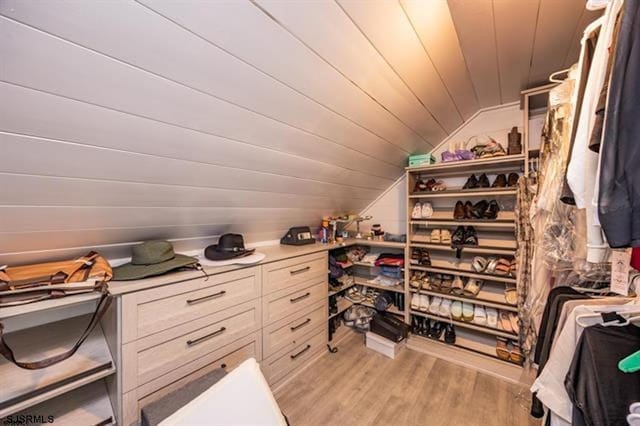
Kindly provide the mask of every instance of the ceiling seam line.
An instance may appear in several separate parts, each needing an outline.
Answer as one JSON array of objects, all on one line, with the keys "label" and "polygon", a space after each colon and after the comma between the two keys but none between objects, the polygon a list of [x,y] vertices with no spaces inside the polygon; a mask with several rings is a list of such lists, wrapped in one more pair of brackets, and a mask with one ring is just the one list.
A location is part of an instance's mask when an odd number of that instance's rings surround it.
[{"label": "ceiling seam line", "polygon": [[442,131],[448,136],[448,132],[427,106],[422,101],[396,69],[391,64],[364,31],[347,12],[337,0],[334,0],[335,3],[341,10],[358,31],[380,57],[408,90],[416,100],[424,109]]},{"label": "ceiling seam line", "polygon": [[458,106],[448,86],[444,80],[438,68],[432,58],[418,33],[416,28],[409,15],[402,3],[401,0],[398,0],[398,4],[402,11],[414,34],[421,46],[424,52],[428,59],[431,63],[439,79],[449,98],[453,104],[460,118],[461,122],[466,121]]},{"label": "ceiling seam line", "polygon": [[249,0],[253,5],[264,13],[280,26],[303,45],[335,70],[354,86],[361,91],[387,112],[392,115],[407,128],[427,144],[433,146],[432,142],[426,139],[401,119],[394,113],[387,108],[374,97],[361,87],[354,81],[321,55],[314,49],[310,46],[267,11],[254,0]]},{"label": "ceiling seam line", "polygon": [[138,0],[133,0],[138,4],[186,31],[196,37],[222,51],[255,70],[295,92],[314,103],[344,119],[363,130],[380,139],[380,143],[385,143],[407,154],[411,153],[403,147],[380,135],[354,120],[319,101],[292,86],[240,57],[223,47],[209,40],[203,36],[165,15],[151,8],[147,5],[143,4]]},{"label": "ceiling seam line", "polygon": [[26,137],[32,139],[37,139],[53,143],[63,144],[84,147],[89,147],[94,149],[150,157],[166,159],[208,166],[252,172],[260,174],[291,178],[303,180],[315,183],[323,183],[340,186],[377,191],[382,189],[379,188],[365,187],[347,184],[339,184],[321,180],[304,178],[290,175],[283,175],[271,172],[264,172],[253,169],[246,169],[238,167],[234,167],[209,163],[201,162],[194,160],[184,159],[162,156],[155,154],[142,153],[92,145],[57,139],[5,131],[0,129],[0,134],[6,134],[21,137]]},{"label": "ceiling seam line", "polygon": [[[192,128],[175,124],[129,112],[82,100],[44,90],[30,87],[0,79],[0,83],[4,83],[53,96],[59,97],[81,103],[127,115],[167,125],[181,129],[192,131],[201,134],[220,138],[226,140],[245,145],[278,153],[287,156],[291,156],[315,163],[322,164],[333,167],[358,173],[365,174],[383,179],[393,180],[391,178],[383,177],[360,171],[347,168],[339,165],[328,163],[311,158],[288,152],[274,149],[273,148],[246,142]],[[402,166],[394,166],[401,170]],[[88,146],[95,146],[88,144],[84,144]]]}]

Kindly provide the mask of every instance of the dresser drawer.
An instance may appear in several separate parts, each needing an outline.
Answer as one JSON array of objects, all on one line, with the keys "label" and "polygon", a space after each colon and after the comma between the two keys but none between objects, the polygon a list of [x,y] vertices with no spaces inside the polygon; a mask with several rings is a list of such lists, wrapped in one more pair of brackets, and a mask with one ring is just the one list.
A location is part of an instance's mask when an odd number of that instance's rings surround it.
[{"label": "dresser drawer", "polygon": [[319,301],[328,297],[328,287],[325,273],[325,276],[309,281],[300,283],[293,287],[275,292],[263,297],[263,325],[265,326],[282,319],[294,315]]},{"label": "dresser drawer", "polygon": [[182,366],[187,363],[206,355],[244,336],[260,329],[260,322],[261,308],[259,299],[257,299],[171,329],[148,337],[135,342],[137,351],[137,385],[141,385]]},{"label": "dresser drawer", "polygon": [[261,339],[260,332],[255,332],[251,334],[233,342],[194,361],[185,364],[176,369],[153,380],[139,387],[137,391],[137,395],[139,399],[144,398],[145,403],[150,402],[184,385],[189,382],[205,375],[218,368],[223,368],[228,372],[232,370],[242,362],[250,358],[254,358],[259,361],[261,360]]},{"label": "dresser drawer", "polygon": [[263,352],[265,358],[284,348],[294,348],[302,338],[312,330],[323,324],[327,321],[328,309],[326,299],[311,306],[303,312],[291,317],[280,320],[267,326],[263,330]]},{"label": "dresser drawer", "polygon": [[212,276],[169,285],[137,293],[131,296],[135,297],[135,304],[127,303],[124,309],[135,309],[135,318],[137,318],[137,339],[210,314],[260,297],[261,287],[259,269],[254,267],[230,272]]},{"label": "dresser drawer", "polygon": [[295,370],[304,367],[308,362],[311,359],[321,351],[326,350],[327,335],[326,325],[315,330],[311,333],[301,342],[293,348],[281,351],[265,359],[262,364],[265,375],[268,381],[271,385],[280,381]]},{"label": "dresser drawer", "polygon": [[264,295],[293,286],[317,277],[326,277],[328,268],[328,260],[326,252],[292,258],[281,261],[263,265],[263,293]]}]

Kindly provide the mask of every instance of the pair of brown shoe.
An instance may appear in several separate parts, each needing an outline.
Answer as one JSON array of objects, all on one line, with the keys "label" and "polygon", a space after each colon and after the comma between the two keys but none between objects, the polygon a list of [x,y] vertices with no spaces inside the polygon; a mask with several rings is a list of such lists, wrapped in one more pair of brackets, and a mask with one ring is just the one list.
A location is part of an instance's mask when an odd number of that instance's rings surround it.
[{"label": "pair of brown shoe", "polygon": [[508,175],[508,179],[504,174],[498,174],[494,182],[491,186],[495,188],[513,187],[516,186],[519,178],[519,174],[513,172]]}]

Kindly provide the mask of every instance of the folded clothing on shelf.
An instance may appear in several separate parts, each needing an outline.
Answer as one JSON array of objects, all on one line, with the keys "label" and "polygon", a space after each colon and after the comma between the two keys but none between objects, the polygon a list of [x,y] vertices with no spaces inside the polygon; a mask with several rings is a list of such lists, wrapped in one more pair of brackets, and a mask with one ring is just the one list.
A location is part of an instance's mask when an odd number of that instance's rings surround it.
[{"label": "folded clothing on shelf", "polygon": [[368,255],[368,250],[366,247],[360,246],[351,246],[346,252],[346,257],[352,262],[360,262],[364,257]]},{"label": "folded clothing on shelf", "polygon": [[403,272],[401,268],[397,266],[386,266],[384,265],[380,267],[380,274],[386,277],[396,278],[400,278],[403,276]]},{"label": "folded clothing on shelf", "polygon": [[378,276],[370,280],[369,279],[369,283],[385,286],[393,287],[394,286],[400,285],[402,282],[402,277],[401,275],[397,277],[391,277],[382,275],[378,275]]},{"label": "folded clothing on shelf", "polygon": [[400,266],[400,267],[404,266],[404,253],[382,253],[375,262],[375,266]]}]

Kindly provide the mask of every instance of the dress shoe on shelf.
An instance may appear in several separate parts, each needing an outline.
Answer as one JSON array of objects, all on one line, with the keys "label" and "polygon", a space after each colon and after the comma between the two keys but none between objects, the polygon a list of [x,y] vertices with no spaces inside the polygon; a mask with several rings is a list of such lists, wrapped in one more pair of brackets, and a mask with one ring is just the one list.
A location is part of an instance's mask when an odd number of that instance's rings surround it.
[{"label": "dress shoe on shelf", "polygon": [[509,187],[513,187],[517,186],[519,178],[519,174],[513,172],[509,174],[507,182],[507,186]]},{"label": "dress shoe on shelf", "polygon": [[478,186],[481,188],[489,188],[490,186],[489,180],[486,174],[484,173],[482,174],[481,174],[478,180]]},{"label": "dress shoe on shelf", "polygon": [[461,220],[465,219],[465,212],[464,205],[461,201],[457,201],[455,205],[454,210],[453,216],[455,220]]},{"label": "dress shoe on shelf", "polygon": [[481,200],[474,205],[473,206],[471,210],[472,217],[476,219],[480,219],[484,218],[486,212],[489,206],[489,202],[485,200]]},{"label": "dress shoe on shelf", "polygon": [[498,174],[496,178],[491,186],[494,188],[503,188],[507,186],[507,179],[505,175],[506,174]]},{"label": "dress shoe on shelf", "polygon": [[460,246],[464,244],[465,234],[465,228],[462,226],[458,226],[452,235],[451,240],[452,247],[453,246]]},{"label": "dress shoe on shelf", "polygon": [[464,219],[472,219],[473,217],[473,205],[470,201],[466,201],[464,205]]},{"label": "dress shoe on shelf", "polygon": [[467,180],[462,189],[474,189],[478,187],[478,181],[475,175],[476,174],[472,174]]},{"label": "dress shoe on shelf", "polygon": [[455,329],[453,325],[451,324],[446,324],[445,329],[444,335],[444,339],[445,343],[452,345],[455,344],[456,338]]},{"label": "dress shoe on shelf", "polygon": [[473,246],[477,246],[478,244],[478,240],[476,232],[474,227],[472,226],[467,226],[464,232],[464,236],[463,243],[464,245]]},{"label": "dress shoe on shelf", "polygon": [[482,216],[485,219],[493,220],[497,219],[498,214],[500,210],[500,208],[497,202],[498,201],[492,200],[488,205]]}]

